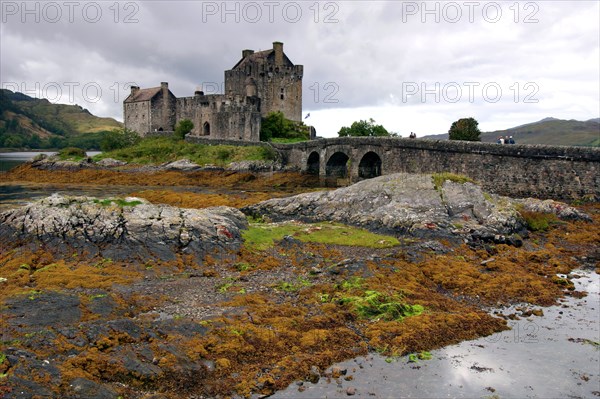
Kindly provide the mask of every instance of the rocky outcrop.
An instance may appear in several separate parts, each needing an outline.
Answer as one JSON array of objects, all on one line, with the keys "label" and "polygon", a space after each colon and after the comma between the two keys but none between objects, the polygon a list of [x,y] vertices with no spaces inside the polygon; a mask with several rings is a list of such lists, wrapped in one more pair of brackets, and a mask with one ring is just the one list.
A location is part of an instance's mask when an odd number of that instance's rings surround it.
[{"label": "rocky outcrop", "polygon": [[516,204],[508,198],[484,193],[480,187],[472,183],[459,183],[447,180],[440,187],[436,188],[430,175],[407,174],[394,174],[362,181],[351,186],[331,191],[325,191],[302,194],[287,198],[273,199],[242,209],[247,214],[265,216],[275,221],[290,219],[298,219],[310,221],[336,221],[368,228],[375,231],[390,233],[411,234],[418,236],[459,236],[469,239],[488,241],[492,240],[499,241],[498,236],[508,235],[523,231],[525,225],[517,210]]},{"label": "rocky outcrop", "polygon": [[49,197],[17,209],[0,214],[0,240],[6,243],[19,241],[28,245],[46,244],[48,249],[59,254],[85,253],[91,256],[101,255],[114,260],[129,260],[155,258],[163,260],[173,260],[177,253],[189,253],[202,257],[205,253],[218,247],[239,245],[241,241],[240,229],[246,228],[247,223],[243,214],[234,208],[226,207],[217,207],[198,210],[194,209],[182,209],[164,205],[154,205],[140,198],[127,198],[123,200],[101,200],[85,197],[69,197],[55,194]]}]

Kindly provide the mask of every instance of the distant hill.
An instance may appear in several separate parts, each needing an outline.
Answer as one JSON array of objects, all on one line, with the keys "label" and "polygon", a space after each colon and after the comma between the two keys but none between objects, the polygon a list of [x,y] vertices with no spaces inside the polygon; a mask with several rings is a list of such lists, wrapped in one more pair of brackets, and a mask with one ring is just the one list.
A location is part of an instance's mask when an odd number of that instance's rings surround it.
[{"label": "distant hill", "polygon": [[[565,120],[553,118],[545,118],[540,121],[526,124],[507,129],[488,132],[482,132],[481,139],[482,142],[495,142],[499,136],[513,135],[517,143],[524,144],[538,144],[555,145],[578,146],[600,146],[600,118],[591,119],[587,121]],[[448,140],[448,133],[442,134],[425,136],[421,138],[443,140]]]},{"label": "distant hill", "polygon": [[121,127],[121,123],[111,118],[103,118],[92,115],[89,111],[77,105],[53,104],[47,100],[30,97],[25,94],[4,89],[0,89],[0,147],[24,148],[56,148],[71,145],[87,148],[96,147],[99,142],[102,132]]}]

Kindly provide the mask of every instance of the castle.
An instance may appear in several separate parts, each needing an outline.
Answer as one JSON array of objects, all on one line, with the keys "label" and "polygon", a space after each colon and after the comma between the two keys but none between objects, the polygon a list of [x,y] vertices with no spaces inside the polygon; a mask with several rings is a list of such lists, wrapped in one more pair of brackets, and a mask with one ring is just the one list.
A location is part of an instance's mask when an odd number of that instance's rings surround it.
[{"label": "castle", "polygon": [[293,64],[283,51],[283,43],[274,41],[272,49],[256,52],[252,50],[243,50],[241,59],[231,70],[225,71],[225,94],[214,94],[206,95],[201,91],[196,91],[193,97],[176,98],[170,90],[166,81],[159,87],[143,89],[132,85],[130,94],[123,102],[125,127],[138,133],[143,136],[154,134],[172,132],[179,121],[187,119],[193,121],[194,127],[189,136],[219,139],[259,141],[261,118],[274,111],[281,111],[287,119],[300,122],[302,118],[302,88],[303,66]]}]

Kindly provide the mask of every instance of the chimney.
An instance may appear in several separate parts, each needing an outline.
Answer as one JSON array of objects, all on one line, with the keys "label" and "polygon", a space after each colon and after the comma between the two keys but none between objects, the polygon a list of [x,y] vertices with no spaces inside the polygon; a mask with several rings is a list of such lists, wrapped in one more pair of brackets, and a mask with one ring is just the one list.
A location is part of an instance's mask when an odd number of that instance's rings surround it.
[{"label": "chimney", "polygon": [[167,91],[168,89],[168,82],[161,82],[161,88],[163,91]]},{"label": "chimney", "polygon": [[254,53],[254,51],[249,49],[246,49],[242,51],[242,58],[245,58],[250,55]]},{"label": "chimney", "polygon": [[275,65],[283,65],[283,43],[281,42],[273,42],[273,48],[275,55]]},{"label": "chimney", "polygon": [[130,88],[131,92],[130,95],[133,96],[134,96],[139,92],[140,88],[139,86],[131,86]]}]

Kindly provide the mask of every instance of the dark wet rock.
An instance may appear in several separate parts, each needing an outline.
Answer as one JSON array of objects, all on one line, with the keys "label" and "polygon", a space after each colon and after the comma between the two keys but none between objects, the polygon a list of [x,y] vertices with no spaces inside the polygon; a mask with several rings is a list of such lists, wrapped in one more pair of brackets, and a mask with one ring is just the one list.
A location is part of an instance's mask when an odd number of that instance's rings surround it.
[{"label": "dark wet rock", "polygon": [[117,307],[116,303],[112,297],[106,294],[98,294],[92,296],[87,306],[88,310],[93,313],[102,316],[109,316]]},{"label": "dark wet rock", "polygon": [[174,260],[177,253],[188,253],[201,257],[207,252],[219,247],[235,247],[241,243],[240,229],[247,228],[247,221],[243,214],[234,208],[226,207],[216,207],[204,209],[184,209],[163,205],[154,205],[144,200],[136,198],[127,198],[119,203],[85,197],[69,197],[55,194],[46,198],[17,209],[6,211],[0,215],[0,240],[5,242],[22,241],[35,246],[37,241],[46,244],[49,249],[63,256],[72,255],[73,250],[93,256],[98,255],[115,260],[145,260],[149,258],[165,260]]},{"label": "dark wet rock", "polygon": [[149,360],[130,349],[117,348],[115,352],[111,353],[111,358],[119,360],[122,362],[124,368],[137,379],[144,381],[153,381],[163,373],[162,369],[158,366],[153,364],[151,359]]},{"label": "dark wet rock", "polygon": [[114,332],[127,334],[130,337],[135,340],[139,340],[142,336],[142,331],[141,327],[129,319],[120,319],[107,322],[108,325]]},{"label": "dark wet rock", "polygon": [[7,382],[10,389],[9,393],[4,394],[3,399],[26,399],[49,398],[53,398],[57,396],[48,387],[36,382],[31,381],[29,377],[25,377],[23,378],[10,375]]},{"label": "dark wet rock", "polygon": [[9,298],[6,302],[6,309],[2,311],[7,313],[8,325],[15,327],[22,327],[34,330],[39,330],[46,327],[76,323],[81,320],[80,299],[75,295],[71,295],[54,292],[45,292],[41,293],[33,292],[31,294],[14,297]]},{"label": "dark wet rock", "polygon": [[11,348],[7,348],[5,352],[7,358],[11,365],[8,375],[8,384],[12,389],[12,397],[10,393],[6,398],[25,398],[48,397],[54,397],[55,395],[49,387],[55,387],[59,385],[61,381],[61,374],[59,369],[55,366],[54,362],[47,359],[40,359],[33,353],[23,350]]},{"label": "dark wet rock", "polygon": [[315,384],[319,382],[321,376],[320,371],[317,366],[311,366],[311,368],[308,376],[307,377],[307,381],[311,382],[311,383]]},{"label": "dark wet rock", "polygon": [[180,335],[186,337],[203,336],[208,332],[208,328],[192,321],[183,319],[178,320],[168,319],[162,319],[153,323],[153,327],[160,336],[175,335]]},{"label": "dark wet rock", "polygon": [[72,392],[72,399],[113,399],[117,397],[117,392],[110,387],[105,385],[102,385],[84,378],[75,378],[70,384],[70,388]]}]

